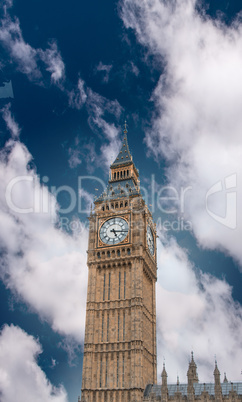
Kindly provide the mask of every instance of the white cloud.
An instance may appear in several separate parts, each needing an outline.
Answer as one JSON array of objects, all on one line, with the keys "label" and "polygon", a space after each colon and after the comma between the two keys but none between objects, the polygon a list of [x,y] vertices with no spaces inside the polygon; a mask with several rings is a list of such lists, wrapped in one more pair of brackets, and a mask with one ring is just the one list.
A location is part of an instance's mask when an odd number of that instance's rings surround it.
[{"label": "white cloud", "polygon": [[85,103],[87,98],[87,94],[85,88],[85,82],[80,78],[79,77],[77,87],[76,89],[72,89],[68,94],[69,100],[69,106],[70,106],[79,110],[82,108]]},{"label": "white cloud", "polygon": [[[84,225],[79,222],[79,232],[75,231],[75,236],[70,236],[56,227],[56,223],[62,223],[58,220],[56,199],[41,182],[35,171],[31,170],[28,165],[31,160],[31,156],[25,146],[17,141],[10,140],[0,154],[0,218],[1,222],[0,233],[1,250],[0,269],[0,275],[7,287],[18,294],[27,305],[44,319],[48,321],[54,330],[68,337],[69,336],[79,343],[83,342],[84,332],[87,272],[86,261],[86,253],[88,232]],[[34,205],[34,211],[30,213],[23,213],[22,208],[30,208]],[[69,224],[65,220],[64,225]]]},{"label": "white cloud", "polygon": [[200,382],[213,381],[214,355],[216,354],[221,374],[226,371],[230,381],[240,381],[241,363],[238,351],[242,348],[242,343],[240,335],[242,330],[242,307],[233,300],[231,287],[225,282],[207,274],[194,270],[185,251],[181,249],[174,238],[168,239],[161,234],[158,243],[158,272],[157,295],[157,339],[158,361],[158,376],[162,371],[163,356],[166,361],[166,366],[170,382],[175,382],[178,373],[181,381],[185,383],[190,351],[194,350]]},{"label": "white cloud", "polygon": [[39,48],[35,49],[29,44],[25,42],[20,26],[20,22],[18,18],[12,18],[8,12],[8,8],[12,8],[12,2],[8,1],[5,6],[5,11],[4,16],[1,21],[0,34],[0,41],[2,45],[9,53],[9,58],[16,63],[17,69],[28,76],[29,79],[36,81],[39,83],[43,83],[43,73],[41,64],[41,60],[45,65],[45,70],[51,73],[51,81],[56,84],[62,79],[64,78],[65,72],[65,66],[55,42],[50,43],[49,47],[45,50]]},{"label": "white cloud", "polygon": [[31,336],[27,334],[18,327],[5,325],[0,334],[0,393],[2,402],[12,402],[17,398],[19,402],[28,402],[32,401],[41,402],[67,402],[67,395],[63,386],[55,387],[48,381],[45,374],[37,364],[38,355],[42,352],[40,344]]},{"label": "white cloud", "polygon": [[122,111],[122,107],[117,100],[110,100],[95,92],[91,88],[87,87],[82,79],[79,79],[77,89],[70,91],[68,95],[69,97],[69,105],[74,108],[80,109],[85,105],[88,115],[88,123],[93,132],[97,134],[102,140],[102,144],[100,148],[100,152],[95,151],[92,141],[85,145],[81,144],[79,138],[75,138],[75,146],[68,149],[69,157],[69,164],[72,169],[82,163],[83,158],[86,162],[90,171],[93,169],[93,165],[103,167],[107,170],[118,154],[121,144],[121,142],[119,138],[120,130],[114,123],[109,122],[110,116],[115,118],[117,120],[119,119]]},{"label": "white cloud", "polygon": [[95,72],[102,72],[103,74],[103,76],[102,80],[104,83],[108,83],[109,79],[110,72],[113,66],[111,65],[106,65],[104,64],[100,61],[98,65],[96,67]]},{"label": "white cloud", "polygon": [[62,59],[56,43],[52,42],[51,44],[50,42],[50,48],[44,51],[40,49],[39,52],[40,57],[44,62],[46,65],[46,70],[50,72],[51,74],[51,81],[55,83],[59,82],[60,80],[64,78],[65,74],[65,67],[64,63]]},{"label": "white cloud", "polygon": [[[191,186],[185,210],[186,218],[192,221],[194,233],[201,246],[212,249],[220,249],[229,254],[242,265],[242,250],[241,246],[242,226],[242,217],[238,209],[236,230],[232,230],[221,224],[206,211],[206,195],[211,186],[220,181],[225,185],[224,178],[237,173],[237,206],[242,202],[242,188],[241,184],[242,170],[241,164],[242,146],[241,134],[242,126],[241,104],[242,90],[241,70],[242,64],[242,25],[239,20],[228,26],[218,20],[213,20],[196,12],[196,0],[179,0],[172,2],[154,0],[141,2],[137,1],[123,0],[122,17],[126,26],[134,29],[138,39],[150,52],[156,55],[156,61],[164,70],[152,96],[155,107],[151,130],[147,130],[146,141],[148,147],[157,158],[165,157],[169,163],[167,174],[170,181],[179,191],[182,186]],[[209,200],[209,210],[224,218],[226,213],[226,190],[211,196]],[[230,207],[235,210],[235,206]]]},{"label": "white cloud", "polygon": [[19,127],[11,113],[10,108],[10,103],[9,103],[1,110],[3,118],[10,133],[13,139],[17,139],[19,137],[20,131]]}]

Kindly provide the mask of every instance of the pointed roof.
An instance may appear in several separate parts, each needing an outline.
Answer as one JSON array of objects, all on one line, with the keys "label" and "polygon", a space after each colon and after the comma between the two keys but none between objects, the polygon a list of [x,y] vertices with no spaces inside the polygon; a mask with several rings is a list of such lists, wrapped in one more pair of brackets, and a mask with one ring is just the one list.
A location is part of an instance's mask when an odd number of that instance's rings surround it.
[{"label": "pointed roof", "polygon": [[224,378],[223,382],[226,383],[228,383],[227,377],[225,372],[224,374]]},{"label": "pointed roof", "polygon": [[132,156],[131,156],[128,144],[127,137],[127,130],[125,125],[123,144],[122,142],[122,144],[121,148],[115,160],[111,166],[111,168],[117,167],[117,166],[125,164],[133,162],[132,161]]},{"label": "pointed roof", "polygon": [[216,376],[220,376],[220,372],[217,365],[217,361],[215,359],[215,363],[214,376],[218,375]]},{"label": "pointed roof", "polygon": [[161,376],[163,377],[167,377],[167,373],[165,367],[165,363],[163,363],[163,368]]}]

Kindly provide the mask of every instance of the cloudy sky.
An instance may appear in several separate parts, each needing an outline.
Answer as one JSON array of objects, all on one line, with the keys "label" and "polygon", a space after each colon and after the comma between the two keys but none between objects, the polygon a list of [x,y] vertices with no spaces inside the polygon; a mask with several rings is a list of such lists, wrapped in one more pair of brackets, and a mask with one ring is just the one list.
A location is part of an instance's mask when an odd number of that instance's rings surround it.
[{"label": "cloudy sky", "polygon": [[33,401],[74,402],[80,394],[87,277],[86,256],[88,232],[88,215],[95,196],[101,193],[107,182],[110,164],[115,158],[122,140],[122,128],[126,118],[128,125],[128,140],[135,164],[139,170],[143,195],[157,223],[158,235],[157,327],[158,381],[165,358],[169,381],[185,381],[190,352],[194,351],[200,382],[212,381],[215,356],[223,379],[224,371],[230,381],[241,381],[242,329],[242,215],[240,211],[242,200],[242,16],[239,0],[200,1],[190,0],[123,0],[105,3],[95,0],[88,2],[45,0],[1,0],[0,23],[0,269],[1,330],[0,335],[0,393],[2,402],[12,402],[17,394],[19,402]]}]

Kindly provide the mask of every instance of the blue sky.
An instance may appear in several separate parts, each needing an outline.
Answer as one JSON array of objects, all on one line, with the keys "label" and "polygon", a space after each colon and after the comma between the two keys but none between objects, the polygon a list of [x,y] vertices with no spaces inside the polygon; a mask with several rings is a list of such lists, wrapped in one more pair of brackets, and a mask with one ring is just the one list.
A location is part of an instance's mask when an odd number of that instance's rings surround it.
[{"label": "blue sky", "polygon": [[190,351],[194,350],[200,381],[212,381],[215,354],[222,377],[225,370],[230,381],[241,380],[242,284],[241,276],[242,258],[242,217],[240,211],[242,192],[242,176],[241,159],[242,39],[241,7],[238,1],[199,1],[191,0],[157,1],[122,0],[115,2],[37,1],[3,0],[1,4],[0,41],[1,46],[0,73],[0,249],[1,329],[0,340],[0,393],[3,402],[11,402],[18,394],[20,402],[30,400],[64,402],[76,401],[80,393],[87,279],[86,256],[90,205],[107,183],[110,165],[115,158],[121,143],[124,120],[128,121],[128,142],[135,163],[140,173],[142,193],[153,214],[158,230],[157,331],[158,376],[165,358],[169,381],[174,382],[178,373],[181,381],[185,381]]}]

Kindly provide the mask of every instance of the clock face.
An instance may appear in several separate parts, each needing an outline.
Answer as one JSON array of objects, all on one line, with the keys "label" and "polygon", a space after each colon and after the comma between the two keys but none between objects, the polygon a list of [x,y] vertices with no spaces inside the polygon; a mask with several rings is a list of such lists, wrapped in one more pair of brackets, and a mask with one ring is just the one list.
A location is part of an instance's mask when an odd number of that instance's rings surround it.
[{"label": "clock face", "polygon": [[102,242],[111,245],[117,244],[124,240],[128,234],[128,230],[129,226],[127,221],[122,218],[116,217],[114,218],[108,219],[108,220],[104,222],[100,229],[99,235]]},{"label": "clock face", "polygon": [[147,231],[146,235],[147,239],[147,243],[149,250],[152,255],[154,255],[154,239],[152,231],[149,225],[147,227]]}]

